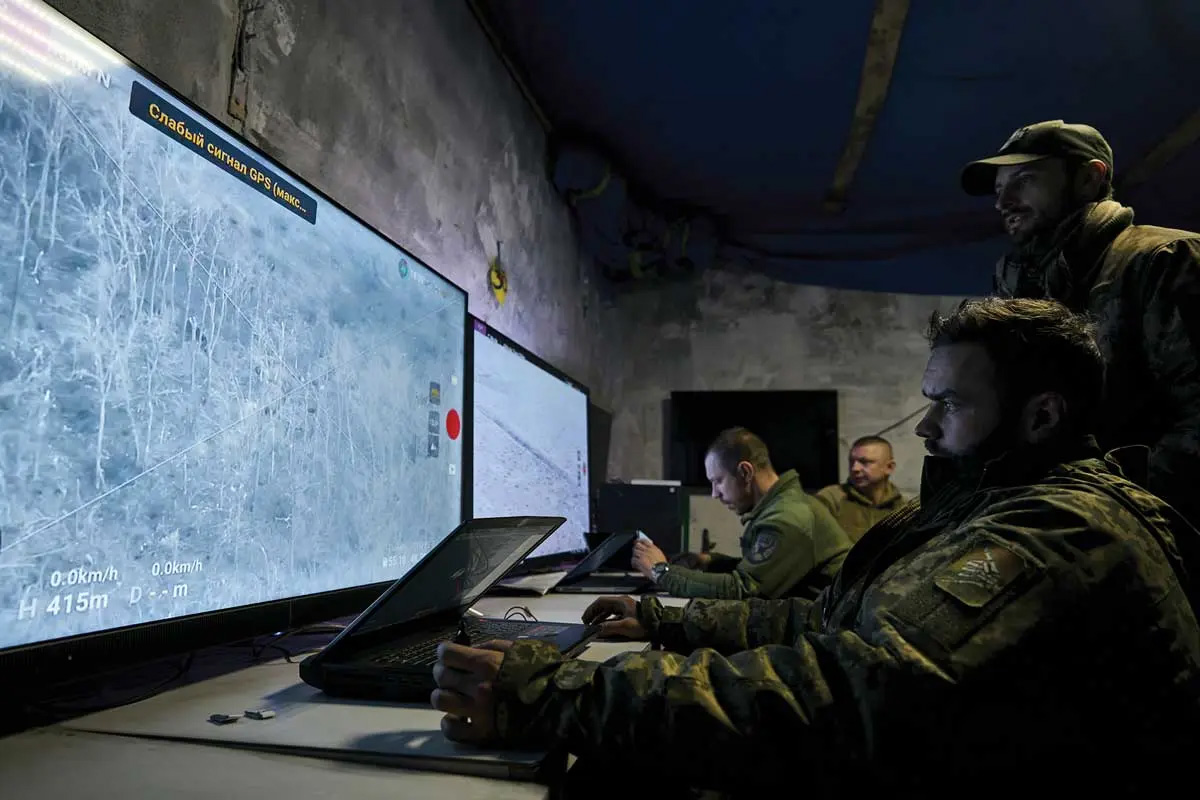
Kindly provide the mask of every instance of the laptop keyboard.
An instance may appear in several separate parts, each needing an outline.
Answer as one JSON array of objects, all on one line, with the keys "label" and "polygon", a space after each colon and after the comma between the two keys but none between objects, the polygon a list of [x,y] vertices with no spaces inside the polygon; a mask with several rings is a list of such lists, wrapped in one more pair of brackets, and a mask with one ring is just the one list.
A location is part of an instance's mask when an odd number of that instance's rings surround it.
[{"label": "laptop keyboard", "polygon": [[401,648],[376,654],[370,659],[375,663],[387,665],[397,664],[416,665],[432,665],[436,660],[436,650],[441,641],[448,641],[452,636],[445,639],[435,639],[421,642]]},{"label": "laptop keyboard", "polygon": [[[565,629],[569,625],[518,620],[477,620],[466,621],[466,628],[472,643],[481,643],[491,639],[542,638],[553,636]],[[444,641],[452,641],[458,630],[448,630],[430,639],[372,655],[370,660],[375,663],[386,665],[402,664],[416,666],[432,665],[436,661],[438,645]]]}]

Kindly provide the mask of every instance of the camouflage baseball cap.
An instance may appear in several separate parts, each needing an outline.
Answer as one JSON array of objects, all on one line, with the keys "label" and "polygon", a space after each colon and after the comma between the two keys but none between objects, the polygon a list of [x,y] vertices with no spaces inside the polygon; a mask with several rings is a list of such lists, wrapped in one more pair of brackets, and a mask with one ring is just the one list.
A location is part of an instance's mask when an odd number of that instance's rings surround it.
[{"label": "camouflage baseball cap", "polygon": [[1111,176],[1113,167],[1113,152],[1106,140],[1096,129],[1088,125],[1066,123],[1062,120],[1050,120],[1029,125],[1016,130],[1001,147],[995,156],[972,162],[963,169],[961,179],[964,190],[971,195],[989,195],[994,192],[995,176],[998,167],[1028,163],[1054,157],[1104,161]]}]

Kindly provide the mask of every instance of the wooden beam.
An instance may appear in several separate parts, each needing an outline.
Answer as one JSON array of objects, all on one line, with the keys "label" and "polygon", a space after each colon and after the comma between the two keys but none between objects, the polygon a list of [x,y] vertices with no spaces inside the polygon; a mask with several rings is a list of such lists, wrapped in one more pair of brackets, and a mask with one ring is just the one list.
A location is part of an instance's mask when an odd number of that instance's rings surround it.
[{"label": "wooden beam", "polygon": [[848,191],[864,154],[879,114],[886,99],[900,42],[910,5],[910,0],[876,0],[854,114],[847,139],[824,202],[824,209],[830,213],[841,213],[846,208]]},{"label": "wooden beam", "polygon": [[1200,139],[1200,109],[1197,109],[1178,126],[1161,139],[1146,155],[1127,169],[1121,169],[1118,163],[1115,169],[1114,184],[1114,192],[1125,192],[1141,184]]}]

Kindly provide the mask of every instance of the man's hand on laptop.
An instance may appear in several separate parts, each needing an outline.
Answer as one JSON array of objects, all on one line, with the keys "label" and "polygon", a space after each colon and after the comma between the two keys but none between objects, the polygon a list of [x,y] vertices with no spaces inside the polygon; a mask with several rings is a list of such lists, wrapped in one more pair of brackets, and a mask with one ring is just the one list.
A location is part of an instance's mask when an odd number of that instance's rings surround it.
[{"label": "man's hand on laptop", "polygon": [[640,540],[634,542],[633,548],[632,565],[635,570],[648,578],[652,578],[652,570],[655,564],[666,562],[667,558],[664,552],[651,542]]},{"label": "man's hand on laptop", "polygon": [[599,624],[601,628],[601,636],[607,638],[620,638],[638,640],[645,640],[648,634],[637,618],[637,603],[634,598],[627,596],[606,596],[593,601],[583,613],[582,620],[586,625]]},{"label": "man's hand on laptop", "polygon": [[494,640],[473,648],[445,641],[439,646],[438,659],[433,668],[433,677],[438,688],[431,694],[431,703],[434,708],[445,713],[441,725],[444,735],[450,740],[480,744],[496,739],[495,708],[492,686],[498,674],[505,654],[512,645],[512,641]]}]

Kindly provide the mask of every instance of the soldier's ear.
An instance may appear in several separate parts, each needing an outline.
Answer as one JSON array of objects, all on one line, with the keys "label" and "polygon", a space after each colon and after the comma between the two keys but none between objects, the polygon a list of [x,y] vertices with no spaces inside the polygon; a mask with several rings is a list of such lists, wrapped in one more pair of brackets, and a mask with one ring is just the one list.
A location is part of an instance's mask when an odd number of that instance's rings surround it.
[{"label": "soldier's ear", "polygon": [[1066,402],[1062,395],[1056,392],[1042,392],[1029,399],[1024,406],[1020,423],[1020,434],[1026,443],[1037,444],[1045,442],[1060,435],[1065,427],[1067,413]]},{"label": "soldier's ear", "polygon": [[1102,190],[1111,180],[1108,165],[1102,161],[1094,159],[1080,166],[1073,176],[1075,193],[1079,198],[1089,200],[1101,197]]}]

